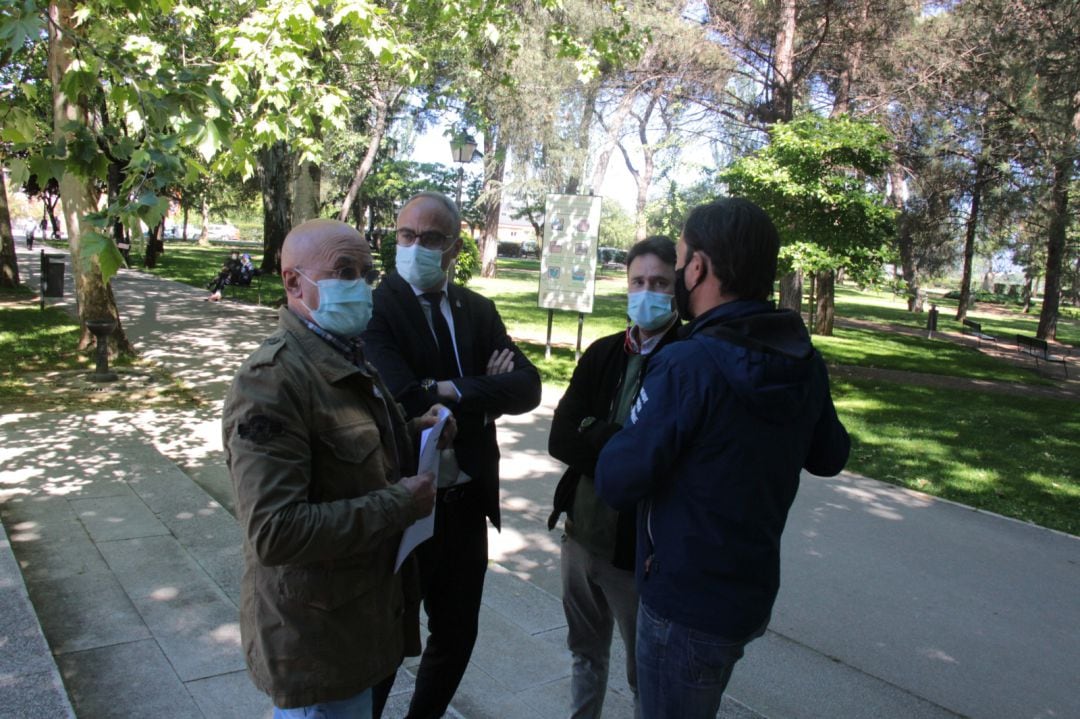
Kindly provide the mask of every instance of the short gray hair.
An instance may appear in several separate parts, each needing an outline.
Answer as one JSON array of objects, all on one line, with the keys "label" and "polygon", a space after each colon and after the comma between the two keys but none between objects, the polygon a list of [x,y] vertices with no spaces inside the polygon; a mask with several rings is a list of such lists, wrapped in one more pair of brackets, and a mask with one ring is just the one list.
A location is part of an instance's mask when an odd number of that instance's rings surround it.
[{"label": "short gray hair", "polygon": [[402,205],[402,209],[414,201],[424,198],[432,199],[442,204],[448,215],[456,232],[460,232],[461,222],[461,214],[455,202],[449,197],[443,193],[436,191],[426,190],[417,193],[412,196]]}]

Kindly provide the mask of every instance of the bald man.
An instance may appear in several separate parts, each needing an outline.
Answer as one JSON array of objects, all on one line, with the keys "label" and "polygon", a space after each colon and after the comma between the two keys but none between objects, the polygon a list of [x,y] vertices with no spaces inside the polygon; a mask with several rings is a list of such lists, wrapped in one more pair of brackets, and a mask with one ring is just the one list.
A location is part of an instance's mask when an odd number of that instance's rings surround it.
[{"label": "bald man", "polygon": [[[287,306],[280,311],[278,328],[239,368],[224,406],[223,429],[226,457],[236,496],[237,518],[243,530],[244,569],[240,612],[242,641],[249,672],[256,686],[272,698],[275,717],[312,716],[370,719],[372,686],[394,671],[405,655],[419,654],[418,573],[410,561],[395,575],[394,562],[402,532],[409,524],[431,512],[436,495],[432,473],[414,476],[416,459],[413,440],[418,431],[434,423],[437,406],[409,423],[365,355],[359,337],[372,313],[372,285],[377,277],[367,243],[352,227],[334,220],[313,220],[296,227],[285,239],[281,260]],[[451,422],[445,437],[451,441],[457,427]]]},{"label": "bald man", "polygon": [[[422,192],[407,201],[398,216],[396,234],[396,268],[377,289],[375,313],[364,337],[371,359],[408,412],[417,412],[435,402],[446,402],[458,419],[459,431],[451,451],[445,452],[439,471],[434,537],[418,547],[424,604],[430,632],[417,673],[408,719],[432,719],[443,716],[466,670],[478,632],[478,617],[487,563],[487,518],[499,528],[499,452],[494,421],[497,416],[529,412],[540,402],[541,382],[536,369],[510,339],[493,301],[451,282],[453,262],[462,248],[460,215],[454,202],[438,192]],[[376,689],[376,714],[391,689],[392,676]]]}]

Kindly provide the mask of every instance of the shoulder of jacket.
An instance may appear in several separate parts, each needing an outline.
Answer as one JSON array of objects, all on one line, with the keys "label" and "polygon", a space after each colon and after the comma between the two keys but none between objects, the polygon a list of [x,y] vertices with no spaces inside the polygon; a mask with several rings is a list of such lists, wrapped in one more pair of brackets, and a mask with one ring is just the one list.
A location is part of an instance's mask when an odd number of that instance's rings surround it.
[{"label": "shoulder of jacket", "polygon": [[250,356],[248,362],[249,367],[254,368],[265,366],[270,366],[276,364],[278,355],[287,345],[286,333],[281,330],[268,337],[254,351]]},{"label": "shoulder of jacket", "polygon": [[582,361],[587,357],[591,359],[596,358],[617,348],[621,350],[625,342],[625,332],[612,333],[614,334],[601,337],[595,340],[587,347],[582,355]]},{"label": "shoulder of jacket", "polygon": [[451,295],[450,300],[453,301],[486,306],[490,306],[493,310],[496,304],[489,298],[482,295],[475,291],[460,285],[452,285]]}]

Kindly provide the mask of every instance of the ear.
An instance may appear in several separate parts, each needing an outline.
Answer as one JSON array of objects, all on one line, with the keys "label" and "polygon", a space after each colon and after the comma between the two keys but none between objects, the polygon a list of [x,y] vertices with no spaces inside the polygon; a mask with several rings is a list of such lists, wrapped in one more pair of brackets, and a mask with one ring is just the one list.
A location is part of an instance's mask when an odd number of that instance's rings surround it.
[{"label": "ear", "polygon": [[282,276],[285,292],[290,296],[298,298],[302,296],[301,277],[295,270],[290,269],[282,271]]},{"label": "ear", "polygon": [[458,238],[452,246],[449,252],[447,252],[446,256],[449,260],[449,262],[453,262],[459,255],[463,247],[463,241],[460,236]]}]

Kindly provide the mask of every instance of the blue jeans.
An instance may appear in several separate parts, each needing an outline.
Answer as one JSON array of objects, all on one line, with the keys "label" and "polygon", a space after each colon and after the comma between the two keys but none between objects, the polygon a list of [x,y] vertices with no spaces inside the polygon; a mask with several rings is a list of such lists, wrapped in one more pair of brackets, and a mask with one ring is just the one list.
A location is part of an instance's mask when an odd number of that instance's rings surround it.
[{"label": "blue jeans", "polygon": [[372,719],[372,692],[370,688],[347,699],[320,703],[309,706],[290,709],[282,709],[274,706],[273,719]]},{"label": "blue jeans", "polygon": [[754,637],[737,641],[695,630],[660,617],[640,601],[637,622],[637,640],[636,649],[638,696],[642,716],[652,719],[715,719],[734,665],[743,656],[745,645]]}]

